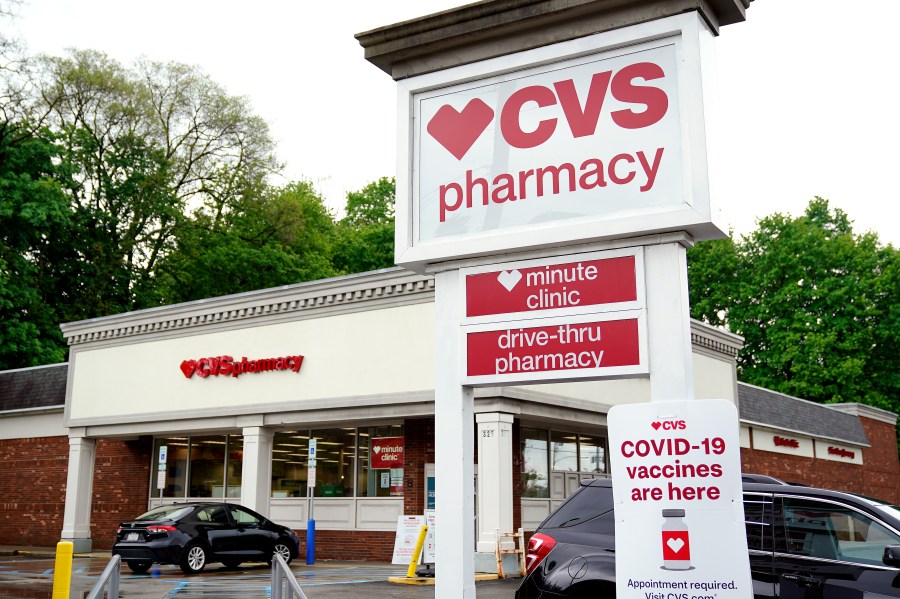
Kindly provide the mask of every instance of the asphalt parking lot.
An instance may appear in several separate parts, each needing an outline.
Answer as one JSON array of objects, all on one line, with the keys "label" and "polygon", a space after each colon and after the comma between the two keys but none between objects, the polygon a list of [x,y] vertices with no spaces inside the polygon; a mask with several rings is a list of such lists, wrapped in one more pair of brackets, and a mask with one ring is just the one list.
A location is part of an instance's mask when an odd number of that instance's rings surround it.
[{"label": "asphalt parking lot", "polygon": [[[246,564],[234,570],[228,570],[218,564],[211,564],[199,575],[185,576],[177,566],[158,566],[146,575],[135,575],[122,564],[119,597],[131,599],[194,599],[199,598],[236,599],[271,598],[271,570],[264,564]],[[371,599],[426,599],[434,597],[434,586],[400,584],[388,582],[388,577],[405,576],[406,568],[382,563],[321,561],[310,567],[301,561],[295,561],[291,567],[308,599],[333,599],[361,596]],[[0,555],[0,598],[51,598],[55,561],[53,555]],[[92,588],[108,562],[109,556],[94,555],[89,557],[75,556],[72,568],[72,597],[81,598]],[[519,579],[505,579],[476,582],[477,599],[513,599]]]}]

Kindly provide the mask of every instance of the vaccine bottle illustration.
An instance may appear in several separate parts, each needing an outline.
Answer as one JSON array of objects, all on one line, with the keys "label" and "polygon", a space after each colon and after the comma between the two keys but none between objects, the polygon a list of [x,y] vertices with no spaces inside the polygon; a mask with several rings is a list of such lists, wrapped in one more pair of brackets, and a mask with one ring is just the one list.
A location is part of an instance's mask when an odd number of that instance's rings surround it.
[{"label": "vaccine bottle illustration", "polygon": [[687,526],[684,521],[685,509],[663,509],[662,540],[663,564],[662,568],[668,570],[691,570],[689,532]]}]

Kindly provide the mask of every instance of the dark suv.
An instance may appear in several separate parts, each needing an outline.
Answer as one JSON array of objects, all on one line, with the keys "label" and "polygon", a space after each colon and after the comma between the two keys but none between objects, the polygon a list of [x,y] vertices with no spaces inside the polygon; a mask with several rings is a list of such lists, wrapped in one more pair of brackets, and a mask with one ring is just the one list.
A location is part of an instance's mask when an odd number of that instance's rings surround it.
[{"label": "dark suv", "polygon": [[[770,477],[747,475],[743,484],[745,518],[754,598],[852,599],[866,597],[900,597],[900,511],[882,502],[847,493],[784,483]],[[516,599],[538,599],[579,598],[610,599],[615,597],[615,529],[611,480],[588,480],[540,525],[528,543],[527,574],[516,591]]]}]

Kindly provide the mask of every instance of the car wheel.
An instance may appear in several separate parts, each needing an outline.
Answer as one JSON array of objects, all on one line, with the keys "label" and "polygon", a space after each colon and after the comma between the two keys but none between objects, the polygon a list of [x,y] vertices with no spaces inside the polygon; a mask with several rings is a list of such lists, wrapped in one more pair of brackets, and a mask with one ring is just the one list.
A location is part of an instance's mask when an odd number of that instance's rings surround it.
[{"label": "car wheel", "polygon": [[130,570],[135,573],[139,574],[143,574],[149,571],[150,567],[152,566],[152,562],[146,561],[128,561],[127,564]]},{"label": "car wheel", "polygon": [[197,573],[203,570],[207,562],[207,552],[203,546],[194,544],[187,547],[184,551],[179,565],[185,574],[190,574]]},{"label": "car wheel", "polygon": [[242,562],[237,560],[223,560],[222,562],[224,566],[228,569],[235,569],[239,567]]},{"label": "car wheel", "polygon": [[[277,554],[281,556],[287,564],[290,564],[292,560],[292,552],[288,541],[284,539],[279,539],[275,544],[273,548],[273,556]],[[272,560],[271,559],[267,561],[271,566]]]}]

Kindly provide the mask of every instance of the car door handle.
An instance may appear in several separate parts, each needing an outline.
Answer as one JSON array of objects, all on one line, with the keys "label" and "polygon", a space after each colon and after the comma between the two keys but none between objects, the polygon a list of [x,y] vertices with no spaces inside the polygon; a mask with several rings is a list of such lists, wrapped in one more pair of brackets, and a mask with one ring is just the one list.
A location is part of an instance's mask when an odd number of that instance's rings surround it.
[{"label": "car door handle", "polygon": [[822,579],[816,577],[793,574],[785,574],[781,576],[785,580],[796,584],[797,586],[805,588],[814,588],[822,585]]}]

